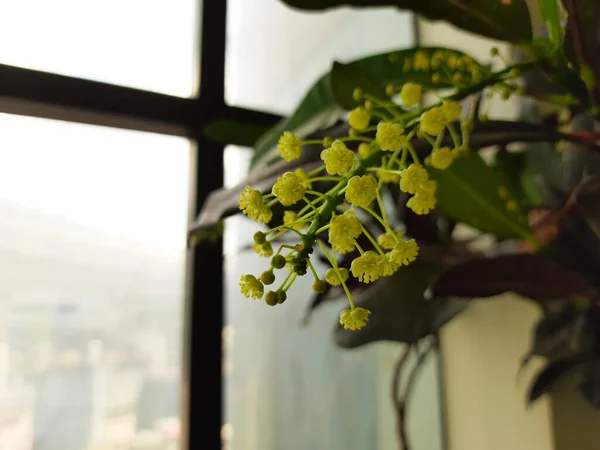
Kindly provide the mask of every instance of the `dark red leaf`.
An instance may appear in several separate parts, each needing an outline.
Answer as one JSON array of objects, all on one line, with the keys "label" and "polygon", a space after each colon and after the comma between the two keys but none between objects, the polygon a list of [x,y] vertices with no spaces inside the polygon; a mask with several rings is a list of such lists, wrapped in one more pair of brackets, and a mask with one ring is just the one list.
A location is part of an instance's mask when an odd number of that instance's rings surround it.
[{"label": "dark red leaf", "polygon": [[543,256],[526,254],[515,254],[488,258],[475,259],[465,263],[454,266],[443,273],[432,285],[432,298],[457,297],[489,297],[498,295],[508,292],[514,292],[523,296],[539,300],[554,298],[566,298],[580,296],[590,299],[594,298],[597,294],[584,277],[573,271],[564,268]]}]

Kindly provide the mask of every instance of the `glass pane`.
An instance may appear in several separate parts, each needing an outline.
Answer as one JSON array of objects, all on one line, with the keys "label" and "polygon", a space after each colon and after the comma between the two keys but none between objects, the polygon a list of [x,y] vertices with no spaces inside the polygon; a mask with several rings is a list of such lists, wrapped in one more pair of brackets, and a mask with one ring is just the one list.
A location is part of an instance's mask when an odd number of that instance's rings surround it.
[{"label": "glass pane", "polygon": [[190,144],[186,139],[152,134],[0,114],[0,331],[0,448],[14,450],[175,449],[179,434],[180,376],[183,329],[183,308]]},{"label": "glass pane", "polygon": [[0,63],[83,78],[185,97],[192,95],[194,89],[197,4],[200,0],[51,0],[0,0]]},{"label": "glass pane", "polygon": [[260,109],[285,114],[289,113],[313,82],[331,67],[333,60],[345,61],[375,53],[412,46],[414,42],[411,16],[394,8],[385,8],[354,10],[343,8],[323,13],[308,13],[291,9],[281,2],[273,0],[228,0],[227,52],[226,57],[226,102],[232,105]]},{"label": "glass pane", "polygon": [[[332,332],[344,304],[340,302],[327,302],[318,308],[306,326],[301,323],[312,294],[310,276],[297,278],[284,305],[269,308],[264,302],[247,299],[239,291],[238,280],[243,273],[259,274],[266,261],[246,249],[259,226],[241,216],[235,216],[226,220],[225,233],[226,325],[223,331],[225,390],[225,422],[222,429],[223,448],[229,450],[397,450],[396,420],[391,404],[390,387],[394,361],[403,349],[400,344],[378,343],[351,350],[343,350],[333,345]],[[422,368],[411,399],[407,425],[412,447],[416,449],[442,450],[441,400],[438,358],[433,354]],[[251,154],[249,150],[231,146],[225,150],[225,177],[228,184],[233,185],[243,177]],[[317,271],[324,273],[325,265],[316,265]]]}]

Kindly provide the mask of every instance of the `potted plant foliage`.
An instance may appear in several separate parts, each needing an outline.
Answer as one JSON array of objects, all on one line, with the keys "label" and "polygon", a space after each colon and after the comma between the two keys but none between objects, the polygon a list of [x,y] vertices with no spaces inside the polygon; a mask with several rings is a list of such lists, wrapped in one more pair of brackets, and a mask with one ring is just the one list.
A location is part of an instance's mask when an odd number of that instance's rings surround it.
[{"label": "potted plant foliage", "polygon": [[[581,395],[600,408],[600,152],[596,123],[600,118],[600,39],[598,35],[600,4],[597,0],[541,0],[528,4],[523,0],[282,0],[292,7],[315,11],[341,6],[397,6],[428,18],[446,21],[464,30],[513,44],[518,58],[495,71],[469,55],[451,48],[419,47],[386,52],[346,63],[338,62],[312,86],[293,113],[257,139],[249,178],[236,187],[213,192],[190,230],[190,245],[214,234],[224,217],[241,212],[258,223],[252,247],[265,260],[263,271],[241,276],[240,289],[246,297],[263,301],[270,306],[285,307],[286,292],[298,276],[314,278],[309,312],[327,300],[347,298],[334,334],[337,344],[348,349],[381,339],[404,342],[423,359],[436,340],[438,329],[466,308],[471,300],[513,292],[536,302],[543,314],[534,327],[530,354],[548,358],[530,387],[528,400],[533,403],[568,373],[578,375]],[[520,120],[489,120],[485,113],[490,96],[523,98]],[[457,229],[467,226],[478,236],[492,236],[496,244],[493,252],[480,252]],[[216,139],[225,131],[225,141],[234,142],[247,127],[218,125],[206,131]],[[546,38],[533,38],[530,12],[542,17]],[[405,411],[405,396],[394,392],[400,425]],[[317,273],[313,263],[318,259],[330,267],[325,273]],[[498,57],[498,49],[490,48],[491,57]]]}]

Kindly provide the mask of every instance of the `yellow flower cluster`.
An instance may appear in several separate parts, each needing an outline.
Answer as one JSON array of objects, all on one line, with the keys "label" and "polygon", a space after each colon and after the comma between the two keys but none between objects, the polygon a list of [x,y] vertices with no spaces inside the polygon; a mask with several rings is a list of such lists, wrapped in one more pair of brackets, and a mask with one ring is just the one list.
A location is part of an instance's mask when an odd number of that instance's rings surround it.
[{"label": "yellow flower cluster", "polygon": [[260,191],[253,189],[249,186],[246,186],[243,191],[241,197],[238,202],[243,213],[253,220],[257,221],[257,222],[266,224],[272,219],[272,212],[270,208],[264,204],[262,194]]},{"label": "yellow flower cluster", "polygon": [[304,197],[306,189],[301,179],[295,174],[291,172],[287,172],[283,176],[278,178],[277,181],[273,187],[272,192],[283,206],[290,206],[298,202]]},{"label": "yellow flower cluster", "polygon": [[362,229],[360,221],[353,212],[350,211],[343,214],[332,217],[330,221],[329,236],[329,241],[331,244],[333,249],[341,253],[348,253],[354,251],[356,239],[362,234]]},{"label": "yellow flower cluster", "polygon": [[299,158],[302,154],[302,140],[293,133],[286,130],[279,139],[277,148],[282,158],[288,161],[292,161]]},{"label": "yellow flower cluster", "polygon": [[327,172],[332,175],[343,175],[350,171],[354,162],[354,153],[346,147],[346,146],[341,140],[335,140],[330,147],[321,152],[321,159],[324,161]]},{"label": "yellow flower cluster", "polygon": [[376,134],[376,141],[382,151],[395,151],[401,148],[405,142],[404,128],[401,123],[383,121],[378,124]]},{"label": "yellow flower cluster", "polygon": [[[277,148],[282,158],[291,161],[302,157],[303,145],[323,144],[319,156],[324,164],[308,173],[301,168],[286,172],[277,178],[270,193],[265,195],[249,186],[245,187],[239,200],[241,212],[259,223],[269,223],[274,216],[270,208],[279,203],[283,208],[283,215],[277,214],[280,224],[265,232],[255,233],[253,248],[260,256],[271,258],[270,267],[259,276],[243,275],[240,280],[240,291],[248,298],[263,299],[269,306],[285,302],[287,291],[297,277],[312,272],[314,279],[312,286],[315,292],[324,293],[330,286],[343,287],[351,306],[340,314],[340,324],[350,330],[358,330],[367,325],[371,311],[355,306],[347,282],[351,277],[362,283],[371,283],[390,275],[418,259],[419,245],[399,229],[392,229],[386,218],[381,188],[397,188],[411,195],[405,205],[417,214],[426,214],[436,207],[437,183],[428,176],[436,170],[448,170],[460,151],[438,145],[448,128],[456,147],[466,148],[465,127],[461,146],[451,123],[459,119],[462,111],[455,97],[424,109],[419,108],[424,89],[416,83],[405,83],[399,91],[401,106],[388,101],[382,102],[359,89],[354,91],[354,99],[365,104],[350,110],[347,117],[350,130],[347,136],[316,141],[304,141],[288,130],[279,139]],[[411,63],[416,71],[432,66],[443,60],[445,64],[468,67],[468,63],[451,55],[417,53]],[[332,266],[321,277],[317,274],[310,257],[315,247],[319,247]],[[288,231],[299,237],[297,245],[283,244],[274,250],[272,243]],[[289,272],[278,289],[265,292],[265,287],[276,282],[275,269]],[[363,216],[378,221],[385,231],[377,236],[371,235],[372,225],[364,221]],[[312,191],[313,182],[334,182],[326,193]],[[346,267],[338,267],[338,255],[355,253]],[[378,122],[374,137],[370,126],[374,118],[383,118]],[[399,90],[390,84],[385,91],[392,97]],[[428,156],[423,154],[423,143],[432,145]],[[436,141],[429,136],[440,136]],[[421,140],[417,148],[415,139]]]}]

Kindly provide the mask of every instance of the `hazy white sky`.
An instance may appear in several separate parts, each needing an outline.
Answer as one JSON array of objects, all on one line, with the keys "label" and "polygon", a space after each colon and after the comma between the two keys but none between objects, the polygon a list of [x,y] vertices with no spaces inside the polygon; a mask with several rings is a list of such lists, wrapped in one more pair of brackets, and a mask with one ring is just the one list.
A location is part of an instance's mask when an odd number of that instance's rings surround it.
[{"label": "hazy white sky", "polygon": [[182,138],[41,119],[0,114],[0,198],[62,216],[68,220],[129,238],[157,248],[179,250],[184,246],[187,221],[190,143]]},{"label": "hazy white sky", "polygon": [[[159,249],[180,251],[185,243],[189,184],[189,141],[182,138],[25,117],[0,114],[0,198],[60,215],[72,221],[135,240]],[[196,0],[0,0],[0,63],[64,74],[183,96],[190,96],[194,89]]]}]

